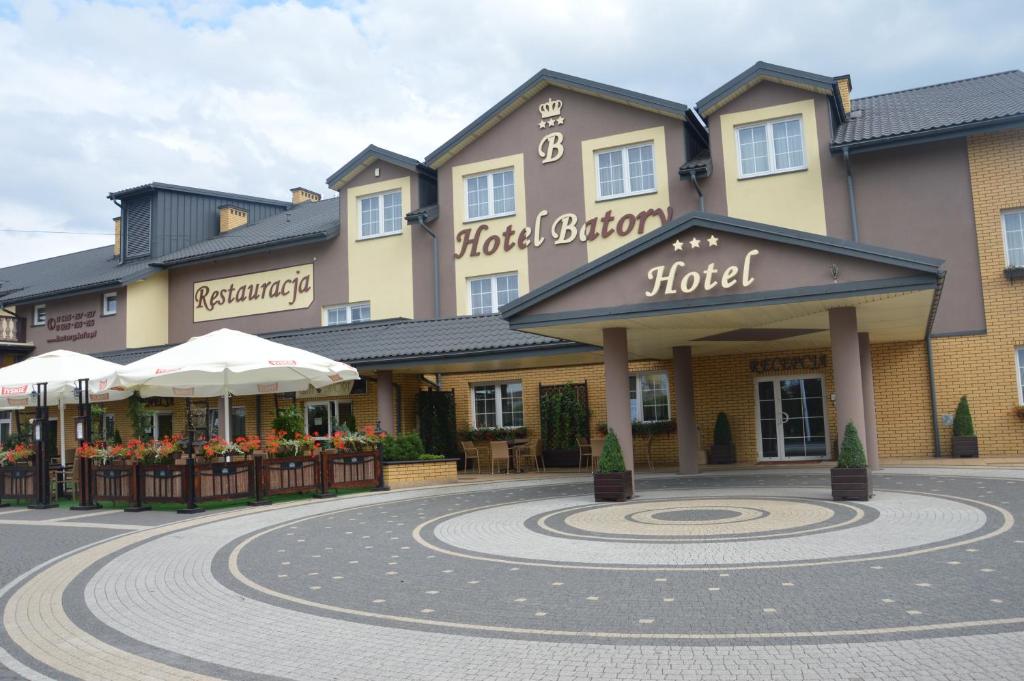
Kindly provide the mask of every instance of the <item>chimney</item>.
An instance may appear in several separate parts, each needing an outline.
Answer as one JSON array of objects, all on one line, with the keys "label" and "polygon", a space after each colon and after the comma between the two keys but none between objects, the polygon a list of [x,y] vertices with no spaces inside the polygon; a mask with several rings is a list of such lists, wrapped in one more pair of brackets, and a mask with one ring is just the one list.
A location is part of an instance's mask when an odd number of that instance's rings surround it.
[{"label": "chimney", "polygon": [[321,194],[312,191],[302,187],[295,187],[290,190],[292,193],[292,203],[295,205],[307,202],[316,202],[321,200]]},{"label": "chimney", "polygon": [[219,207],[220,233],[225,233],[248,223],[248,210],[232,205],[223,205]]},{"label": "chimney", "polygon": [[121,253],[121,217],[119,216],[113,218],[114,228],[114,256],[119,257]]},{"label": "chimney", "polygon": [[852,90],[852,81],[849,75],[845,75],[841,76],[837,76],[835,79],[839,91],[842,104],[845,113],[850,114],[852,107],[850,94]]}]

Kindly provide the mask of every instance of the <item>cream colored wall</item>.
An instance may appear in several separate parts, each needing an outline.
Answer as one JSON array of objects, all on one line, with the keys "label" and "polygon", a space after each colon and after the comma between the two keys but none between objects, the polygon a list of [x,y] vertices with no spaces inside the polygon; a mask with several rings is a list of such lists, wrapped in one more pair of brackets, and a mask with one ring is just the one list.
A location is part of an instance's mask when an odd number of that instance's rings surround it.
[{"label": "cream colored wall", "polygon": [[[664,127],[656,127],[582,141],[582,176],[586,215],[582,222],[595,218],[599,219],[610,209],[617,217],[629,213],[636,214],[651,208],[659,208],[664,211],[668,210],[670,203],[668,183],[667,156]],[[655,192],[614,199],[597,200],[597,186],[596,153],[603,150],[632,145],[647,142],[653,143],[654,158]],[[636,229],[623,238],[617,234],[606,238],[601,238],[587,242],[588,262],[595,259],[638,237],[638,233]],[[647,220],[645,233],[661,226],[657,219]]]},{"label": "cream colored wall", "polygon": [[152,275],[142,280],[130,284],[126,287],[125,324],[126,347],[131,348],[168,344],[169,304],[169,274],[165,271]]},{"label": "cream colored wall", "polygon": [[382,319],[393,317],[413,317],[412,235],[408,225],[404,225],[401,234],[365,239],[359,239],[360,216],[358,198],[387,191],[401,190],[403,216],[411,212],[411,184],[409,176],[345,189],[348,247],[349,302],[370,301],[372,319]]},{"label": "cream colored wall", "polygon": [[[814,100],[808,99],[790,103],[721,115],[719,128],[722,140],[725,188],[730,216],[826,235],[825,209]],[[803,170],[739,179],[736,126],[795,116],[801,116],[804,139],[804,153],[807,169]]]},{"label": "cream colored wall", "polygon": [[[490,227],[480,241],[491,235],[501,235],[510,223],[516,231],[533,226],[528,224],[525,190],[524,154],[516,154],[452,167],[452,209],[456,234],[466,228],[475,228],[485,223]],[[514,175],[516,212],[511,216],[466,221],[466,208],[465,177],[512,167]],[[514,272],[518,273],[518,293],[522,297],[529,289],[528,249],[514,248],[507,252],[500,248],[493,255],[477,258],[461,258],[455,260],[456,309],[459,315],[470,314],[467,279],[479,276]],[[457,249],[454,242],[452,248]]]}]

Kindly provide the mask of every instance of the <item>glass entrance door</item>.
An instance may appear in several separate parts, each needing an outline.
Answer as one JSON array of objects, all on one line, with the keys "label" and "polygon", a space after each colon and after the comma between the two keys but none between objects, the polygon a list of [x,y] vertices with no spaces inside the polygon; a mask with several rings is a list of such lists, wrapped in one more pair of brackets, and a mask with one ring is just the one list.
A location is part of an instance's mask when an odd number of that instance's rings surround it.
[{"label": "glass entrance door", "polygon": [[823,382],[820,377],[782,378],[765,379],[757,381],[757,408],[761,457],[769,460],[823,458],[828,454]]}]

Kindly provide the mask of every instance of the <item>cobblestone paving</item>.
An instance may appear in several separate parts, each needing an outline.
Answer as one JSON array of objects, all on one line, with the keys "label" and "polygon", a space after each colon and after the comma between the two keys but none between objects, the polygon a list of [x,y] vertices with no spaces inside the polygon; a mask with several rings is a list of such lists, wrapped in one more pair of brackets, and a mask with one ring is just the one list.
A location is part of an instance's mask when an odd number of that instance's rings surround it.
[{"label": "cobblestone paving", "polygon": [[641,477],[639,497],[627,504],[594,504],[585,478],[457,486],[366,495],[232,512],[124,534],[55,562],[4,590],[0,661],[26,678],[139,679],[633,679],[1019,679],[1024,662],[1024,528],[1024,471],[890,471],[876,477],[877,497],[865,504],[831,502],[822,470]]}]

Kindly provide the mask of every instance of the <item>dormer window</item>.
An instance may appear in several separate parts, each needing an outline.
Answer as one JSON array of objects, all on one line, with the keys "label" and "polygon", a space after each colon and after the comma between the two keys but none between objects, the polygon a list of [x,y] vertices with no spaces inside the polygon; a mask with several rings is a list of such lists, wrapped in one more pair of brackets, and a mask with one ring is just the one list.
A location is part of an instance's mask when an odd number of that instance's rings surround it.
[{"label": "dormer window", "polygon": [[391,191],[359,198],[360,214],[360,239],[366,239],[401,233],[402,229],[402,200],[400,191]]},{"label": "dormer window", "polygon": [[736,134],[739,159],[739,177],[744,178],[806,169],[801,117],[790,118],[737,127]]}]

